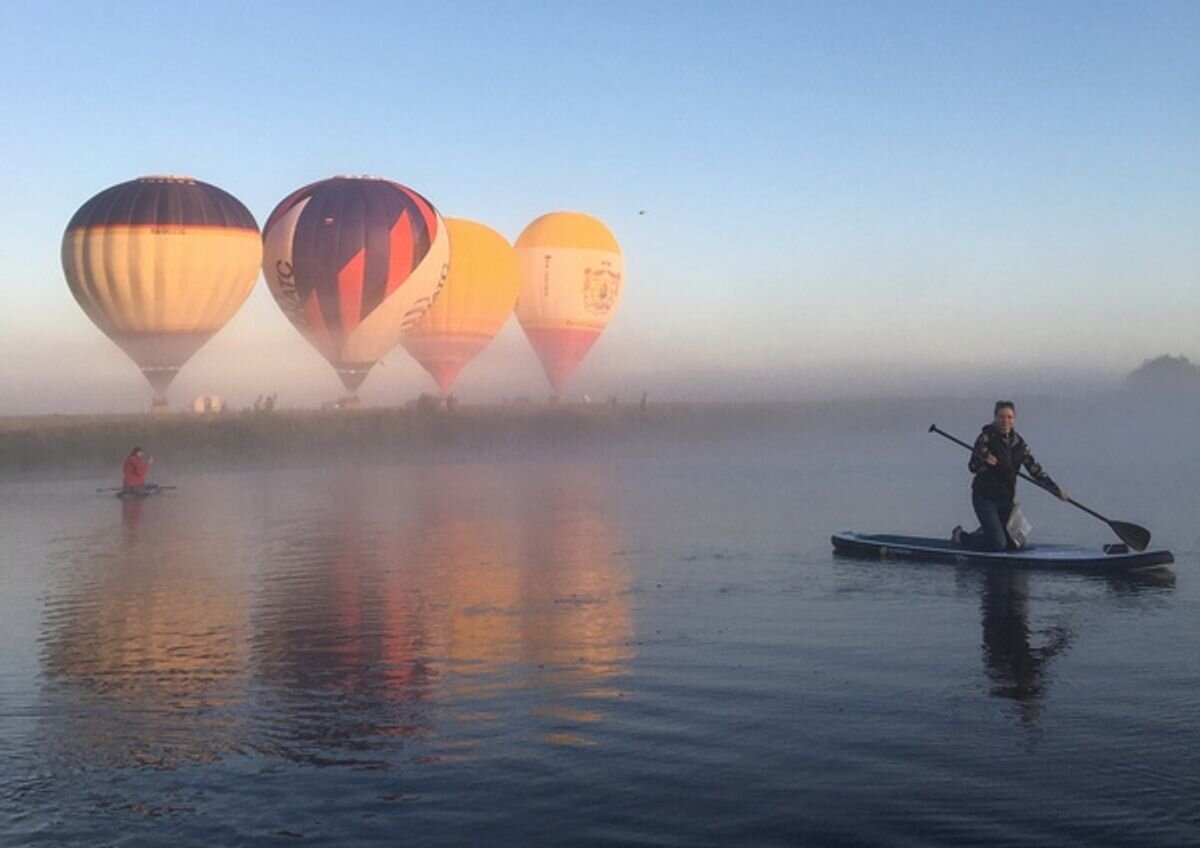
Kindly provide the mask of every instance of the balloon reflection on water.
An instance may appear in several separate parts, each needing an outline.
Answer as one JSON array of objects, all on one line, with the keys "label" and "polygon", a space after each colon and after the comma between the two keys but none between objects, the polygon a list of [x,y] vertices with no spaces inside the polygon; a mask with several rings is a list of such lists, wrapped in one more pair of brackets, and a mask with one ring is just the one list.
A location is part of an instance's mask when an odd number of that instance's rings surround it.
[{"label": "balloon reflection on water", "polygon": [[512,475],[501,466],[433,465],[323,473],[318,488],[289,501],[277,491],[251,505],[190,494],[126,506],[89,535],[64,542],[60,585],[46,604],[42,650],[46,728],[64,756],[125,764],[169,766],[244,752],[316,765],[387,766],[398,756],[423,761],[495,754],[497,745],[594,744],[607,706],[619,696],[634,642],[628,573],[619,554],[612,502],[602,474],[590,467],[548,466]]},{"label": "balloon reflection on water", "polygon": [[432,486],[443,494],[426,500],[428,536],[446,546],[441,559],[449,566],[444,584],[448,609],[442,645],[447,659],[459,672],[446,678],[446,692],[454,698],[511,707],[504,694],[529,694],[542,740],[572,744],[591,742],[581,731],[602,718],[601,703],[620,696],[620,681],[632,656],[633,626],[628,594],[631,579],[619,556],[608,491],[593,467],[552,466],[528,476],[515,500],[515,512],[500,519],[467,522],[453,516],[457,481],[447,478]]},{"label": "balloon reflection on water", "polygon": [[570,700],[608,698],[630,655],[632,624],[626,593],[630,579],[618,557],[606,494],[590,473],[556,468],[519,486],[496,466],[420,466],[364,487],[357,475],[330,484],[331,506],[325,517],[294,537],[267,567],[255,605],[254,670],[273,705],[272,743],[288,755],[338,759],[330,748],[386,753],[413,744],[438,744],[444,758],[462,755],[492,733],[538,724],[589,723],[599,716],[595,708],[568,708]]},{"label": "balloon reflection on water", "polygon": [[239,704],[245,689],[249,605],[247,571],[221,539],[200,529],[178,505],[162,501],[149,511],[141,501],[120,504],[120,523],[109,520],[92,532],[63,543],[60,586],[46,601],[43,628],[42,664],[47,683],[43,691],[49,748],[65,756],[107,759],[118,764],[172,765],[188,761],[216,759],[235,746]]}]

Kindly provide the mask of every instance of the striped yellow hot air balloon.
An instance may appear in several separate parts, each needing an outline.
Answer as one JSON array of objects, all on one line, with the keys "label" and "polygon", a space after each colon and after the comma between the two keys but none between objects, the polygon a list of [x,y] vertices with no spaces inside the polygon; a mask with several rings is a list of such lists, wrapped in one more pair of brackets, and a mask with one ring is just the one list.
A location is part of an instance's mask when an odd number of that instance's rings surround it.
[{"label": "striped yellow hot air balloon", "polygon": [[560,394],[564,385],[608,323],[620,299],[624,283],[624,264],[619,245],[607,227],[594,217],[574,212],[555,212],[541,216],[528,225],[518,238],[515,247],[519,260],[521,288],[516,311],[520,323],[539,358],[556,395]]},{"label": "striped yellow hot air balloon", "polygon": [[185,362],[234,315],[249,294],[258,275],[262,247],[258,227],[250,211],[235,198],[219,188],[190,178],[147,176],[111,187],[87,201],[69,221],[62,243],[62,264],[70,290],[89,318],[136,362],[155,392],[154,407],[165,408],[167,388]]},{"label": "striped yellow hot air balloon", "polygon": [[419,323],[407,332],[402,341],[405,348],[431,375],[443,394],[447,394],[462,368],[492,340],[512,313],[519,289],[518,262],[513,248],[501,234],[483,224],[461,219],[445,219],[450,239],[450,268],[446,284],[435,302]]}]

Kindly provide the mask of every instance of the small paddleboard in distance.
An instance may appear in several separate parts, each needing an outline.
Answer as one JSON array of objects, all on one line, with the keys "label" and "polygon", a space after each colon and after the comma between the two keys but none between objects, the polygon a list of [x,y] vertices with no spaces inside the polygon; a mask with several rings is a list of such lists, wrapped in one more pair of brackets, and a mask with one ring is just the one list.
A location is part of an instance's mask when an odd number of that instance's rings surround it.
[{"label": "small paddleboard in distance", "polygon": [[1029,568],[1105,572],[1135,571],[1160,567],[1174,562],[1174,555],[1168,550],[1158,549],[1135,552],[1120,542],[1095,548],[1072,545],[1044,544],[1030,545],[1020,550],[997,552],[972,551],[957,545],[950,539],[886,534],[867,534],[845,531],[833,535],[831,539],[835,553],[851,557],[879,559],[901,559],[915,561],[975,564]]},{"label": "small paddleboard in distance", "polygon": [[115,494],[116,497],[123,500],[134,499],[144,499],[160,492],[165,488],[175,488],[173,487],[163,487],[156,484],[148,484],[139,488],[130,490],[122,489],[118,489]]}]

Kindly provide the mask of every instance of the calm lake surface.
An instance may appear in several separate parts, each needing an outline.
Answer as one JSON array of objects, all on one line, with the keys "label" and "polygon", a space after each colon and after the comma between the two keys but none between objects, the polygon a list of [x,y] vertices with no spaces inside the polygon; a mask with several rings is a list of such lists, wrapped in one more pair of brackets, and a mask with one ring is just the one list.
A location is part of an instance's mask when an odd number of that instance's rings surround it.
[{"label": "calm lake surface", "polygon": [[[1178,560],[1169,570],[1138,578],[1119,578],[833,559],[827,538],[837,529],[942,533],[970,518],[965,452],[925,434],[921,414],[794,422],[770,429],[599,445],[439,452],[424,458],[331,463],[328,467],[175,468],[161,455],[154,474],[179,489],[136,504],[97,494],[98,478],[0,479],[0,845],[1048,845],[1200,845],[1200,461],[1194,416],[1158,415],[1131,421],[1117,410],[1031,410],[1017,422],[1045,466],[1083,502],[1113,517],[1146,524]],[[1039,540],[1103,544],[1109,531],[1088,517],[1028,488],[1021,499]],[[936,421],[969,439],[986,417],[952,408]]]}]

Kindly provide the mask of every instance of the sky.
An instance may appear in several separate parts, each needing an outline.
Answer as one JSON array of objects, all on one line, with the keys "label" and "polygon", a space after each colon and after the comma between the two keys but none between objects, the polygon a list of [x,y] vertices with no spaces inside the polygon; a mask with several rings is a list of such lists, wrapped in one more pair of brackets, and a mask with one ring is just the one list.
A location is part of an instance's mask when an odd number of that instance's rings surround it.
[{"label": "sky", "polygon": [[[1200,355],[1200,2],[963,2],[236,3],[0,2],[0,159],[7,163],[0,245],[0,413],[123,411],[145,408],[150,392],[133,364],[88,321],[69,293],[58,258],[63,228],[80,204],[110,185],[149,173],[187,174],[230,191],[262,222],[281,199],[300,185],[337,174],[373,174],[412,186],[448,216],[480,220],[512,239],[536,216],[558,208],[585,211],[607,222],[625,251],[627,284],[619,311],[570,384],[568,395],[734,399],[804,398],[878,392],[1013,395],[1109,382],[1161,353]],[[283,406],[313,405],[340,393],[334,372],[284,318],[261,280],[241,311],[185,366],[170,393],[175,404],[212,392],[240,404],[274,391]],[[459,397],[478,400],[548,395],[546,379],[514,319],[458,380]],[[399,404],[434,386],[418,365],[397,348],[362,388],[366,403]]]}]

